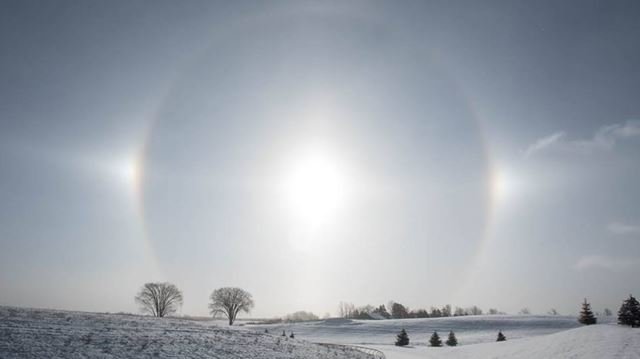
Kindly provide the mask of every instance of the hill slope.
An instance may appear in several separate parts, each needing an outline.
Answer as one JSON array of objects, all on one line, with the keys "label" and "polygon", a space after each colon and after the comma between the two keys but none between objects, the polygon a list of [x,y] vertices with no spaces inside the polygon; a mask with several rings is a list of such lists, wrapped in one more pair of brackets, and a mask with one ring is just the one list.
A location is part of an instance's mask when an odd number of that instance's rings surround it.
[{"label": "hill slope", "polygon": [[13,358],[80,357],[103,358],[160,357],[277,359],[336,358],[370,359],[368,355],[353,350],[322,347],[302,340],[271,335],[249,330],[219,328],[210,323],[168,318],[161,319],[130,315],[103,314],[0,307],[0,358]]},{"label": "hill slope", "polygon": [[401,348],[389,346],[379,346],[378,348],[384,351],[388,359],[437,359],[441,358],[464,359],[484,359],[488,358],[497,359],[537,359],[541,358],[574,359],[640,359],[640,330],[611,324],[603,324],[573,329],[553,334],[520,339],[499,343],[495,342],[470,345],[454,348],[433,348],[429,347]]},{"label": "hill slope", "polygon": [[450,330],[454,330],[461,345],[465,345],[490,342],[494,342],[499,329],[504,331],[509,339],[524,338],[555,333],[582,326],[574,317],[569,316],[501,315],[491,315],[489,316],[470,316],[439,318],[409,319],[395,320],[364,320],[332,319],[320,321],[301,323],[265,325],[256,326],[256,330],[267,328],[274,333],[279,333],[283,330],[295,332],[299,338],[315,342],[322,342],[365,345],[393,344],[397,335],[401,329],[405,329],[409,335],[412,345],[422,346],[427,344],[431,335],[435,330],[445,335]]}]

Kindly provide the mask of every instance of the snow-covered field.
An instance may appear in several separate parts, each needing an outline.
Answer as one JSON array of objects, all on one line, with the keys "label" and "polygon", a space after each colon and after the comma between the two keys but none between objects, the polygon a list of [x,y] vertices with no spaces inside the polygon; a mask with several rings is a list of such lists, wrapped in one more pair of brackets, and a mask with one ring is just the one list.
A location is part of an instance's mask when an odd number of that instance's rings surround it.
[{"label": "snow-covered field", "polygon": [[580,326],[575,317],[565,316],[518,316],[496,315],[494,316],[474,316],[394,320],[364,320],[332,319],[320,321],[280,325],[260,325],[255,328],[268,328],[269,332],[281,333],[284,329],[287,333],[292,331],[300,338],[315,342],[319,342],[366,345],[377,344],[385,345],[394,343],[397,334],[403,329],[407,330],[412,345],[426,345],[432,333],[437,330],[442,336],[447,334],[451,329],[455,332],[460,346],[495,341],[499,329],[510,339],[515,339],[554,333]]},{"label": "snow-covered field", "polygon": [[553,334],[500,342],[495,342],[450,348],[433,348],[424,346],[420,347],[404,348],[389,346],[383,346],[377,347],[385,352],[387,359],[441,359],[445,358],[458,359],[556,359],[640,359],[640,330],[619,326],[615,324],[600,324],[591,326],[577,328]]},{"label": "snow-covered field", "polygon": [[167,318],[161,319],[130,315],[104,314],[0,307],[0,358],[137,358],[141,357],[178,358],[249,358],[256,359],[295,358],[299,359],[324,358],[341,358],[370,359],[369,356],[354,350],[329,348],[310,343],[300,339],[292,339],[239,328],[231,329],[216,327],[217,323]]},{"label": "snow-covered field", "polygon": [[[460,359],[513,358],[531,359],[550,358],[583,358],[587,359],[632,358],[640,358],[640,329],[633,329],[616,325],[613,318],[600,318],[605,323],[593,326],[581,326],[574,317],[552,316],[469,316],[463,317],[373,321],[367,321],[336,319],[287,325],[269,325],[256,327],[268,327],[271,332],[294,331],[298,337],[317,342],[328,342],[363,345],[380,350],[386,354],[387,359],[448,358]],[[444,341],[450,329],[455,332],[460,345],[455,348],[433,348],[427,346],[428,339],[434,330],[438,331]],[[393,345],[397,333],[404,328],[408,332],[411,342],[409,347],[397,347]],[[499,329],[508,337],[507,342],[495,343]]]},{"label": "snow-covered field", "polygon": [[[144,357],[233,358],[335,358],[372,359],[366,354],[344,348],[325,347],[311,343],[318,342],[361,345],[383,351],[388,359],[447,358],[461,359],[486,358],[582,358],[591,359],[609,358],[640,359],[640,329],[632,329],[611,323],[585,327],[578,325],[574,317],[530,316],[476,316],[449,318],[367,321],[357,321],[338,319],[286,325],[240,325],[230,329],[218,321],[177,319],[173,318],[158,319],[133,315],[106,314],[0,307],[0,358],[121,358]],[[425,345],[433,330],[439,331],[444,338],[450,329],[455,331],[461,346],[454,348],[432,348]],[[399,348],[393,345],[396,333],[406,328],[411,340],[411,346]],[[507,342],[495,343],[497,330],[502,330],[508,338]],[[295,340],[280,336],[283,330],[297,334]]]}]

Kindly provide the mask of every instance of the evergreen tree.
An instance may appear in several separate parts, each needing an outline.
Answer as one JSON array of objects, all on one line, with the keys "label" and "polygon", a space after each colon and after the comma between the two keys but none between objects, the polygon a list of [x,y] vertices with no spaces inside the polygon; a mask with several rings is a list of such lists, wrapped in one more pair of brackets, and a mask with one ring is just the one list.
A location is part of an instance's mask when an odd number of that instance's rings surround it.
[{"label": "evergreen tree", "polygon": [[632,327],[640,327],[640,303],[631,294],[628,299],[624,301],[618,313],[618,323],[622,325],[628,325]]},{"label": "evergreen tree", "polygon": [[293,339],[295,338],[295,336],[293,332],[292,331],[289,337]]},{"label": "evergreen tree", "polygon": [[409,338],[407,332],[406,333],[405,329],[402,329],[400,333],[397,335],[397,339],[395,345],[398,346],[405,346],[409,344]]},{"label": "evergreen tree", "polygon": [[440,347],[442,346],[442,342],[436,330],[434,332],[431,337],[429,342],[431,347]]},{"label": "evergreen tree", "polygon": [[586,325],[596,324],[597,319],[595,317],[591,309],[590,305],[585,298],[584,302],[582,304],[582,309],[580,313],[579,322]]},{"label": "evergreen tree", "polygon": [[458,344],[457,340],[453,331],[450,331],[448,338],[446,342],[446,345],[449,346],[455,346]]},{"label": "evergreen tree", "polygon": [[373,313],[376,313],[387,319],[389,319],[391,318],[391,314],[389,314],[385,306],[384,305],[380,305],[379,307],[373,310]]},{"label": "evergreen tree", "polygon": [[499,342],[506,341],[506,337],[504,335],[500,330],[497,337],[497,340],[495,341]]},{"label": "evergreen tree", "polygon": [[282,336],[285,337],[286,337],[286,334],[284,330],[283,329]]}]

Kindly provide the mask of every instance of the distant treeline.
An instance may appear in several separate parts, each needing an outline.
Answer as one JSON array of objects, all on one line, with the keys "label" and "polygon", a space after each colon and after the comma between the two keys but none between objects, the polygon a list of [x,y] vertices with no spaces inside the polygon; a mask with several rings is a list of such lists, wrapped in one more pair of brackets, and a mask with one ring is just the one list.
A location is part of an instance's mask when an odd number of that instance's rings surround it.
[{"label": "distant treeline", "polygon": [[[388,303],[388,308],[384,304],[377,307],[368,305],[357,307],[352,303],[340,302],[338,309],[339,316],[343,318],[354,319],[395,319],[418,318],[432,318],[456,316],[477,315],[483,315],[483,310],[476,306],[472,306],[467,308],[456,307],[454,308],[450,305],[446,305],[440,308],[432,306],[429,310],[425,309],[410,309],[406,306],[392,301]],[[491,315],[506,314],[492,308],[486,313]]]}]

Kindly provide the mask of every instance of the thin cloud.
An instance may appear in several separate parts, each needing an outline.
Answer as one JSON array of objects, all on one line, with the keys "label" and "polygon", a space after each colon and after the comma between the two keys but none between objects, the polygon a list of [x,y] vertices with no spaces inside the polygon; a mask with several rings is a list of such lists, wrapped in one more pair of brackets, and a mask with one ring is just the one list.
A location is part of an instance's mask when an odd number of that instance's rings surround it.
[{"label": "thin cloud", "polygon": [[535,153],[555,146],[560,142],[564,141],[565,136],[565,132],[557,132],[550,135],[537,140],[537,141],[528,147],[525,151],[525,157],[529,157]]},{"label": "thin cloud", "polygon": [[620,258],[616,258],[608,256],[594,255],[582,256],[574,265],[573,268],[578,271],[584,271],[594,269],[604,270],[618,272],[630,270],[638,267],[639,262],[638,259]]},{"label": "thin cloud", "polygon": [[631,138],[640,137],[640,120],[630,120],[624,123],[604,126],[596,131],[592,138],[586,139],[568,139],[564,132],[557,132],[539,139],[529,146],[524,152],[524,157],[530,157],[538,153],[550,151],[560,151],[583,154],[588,154],[597,151],[604,151],[613,149],[619,140]]},{"label": "thin cloud", "polygon": [[608,231],[614,234],[621,235],[640,235],[640,225],[633,225],[617,222],[611,222],[607,227]]}]

